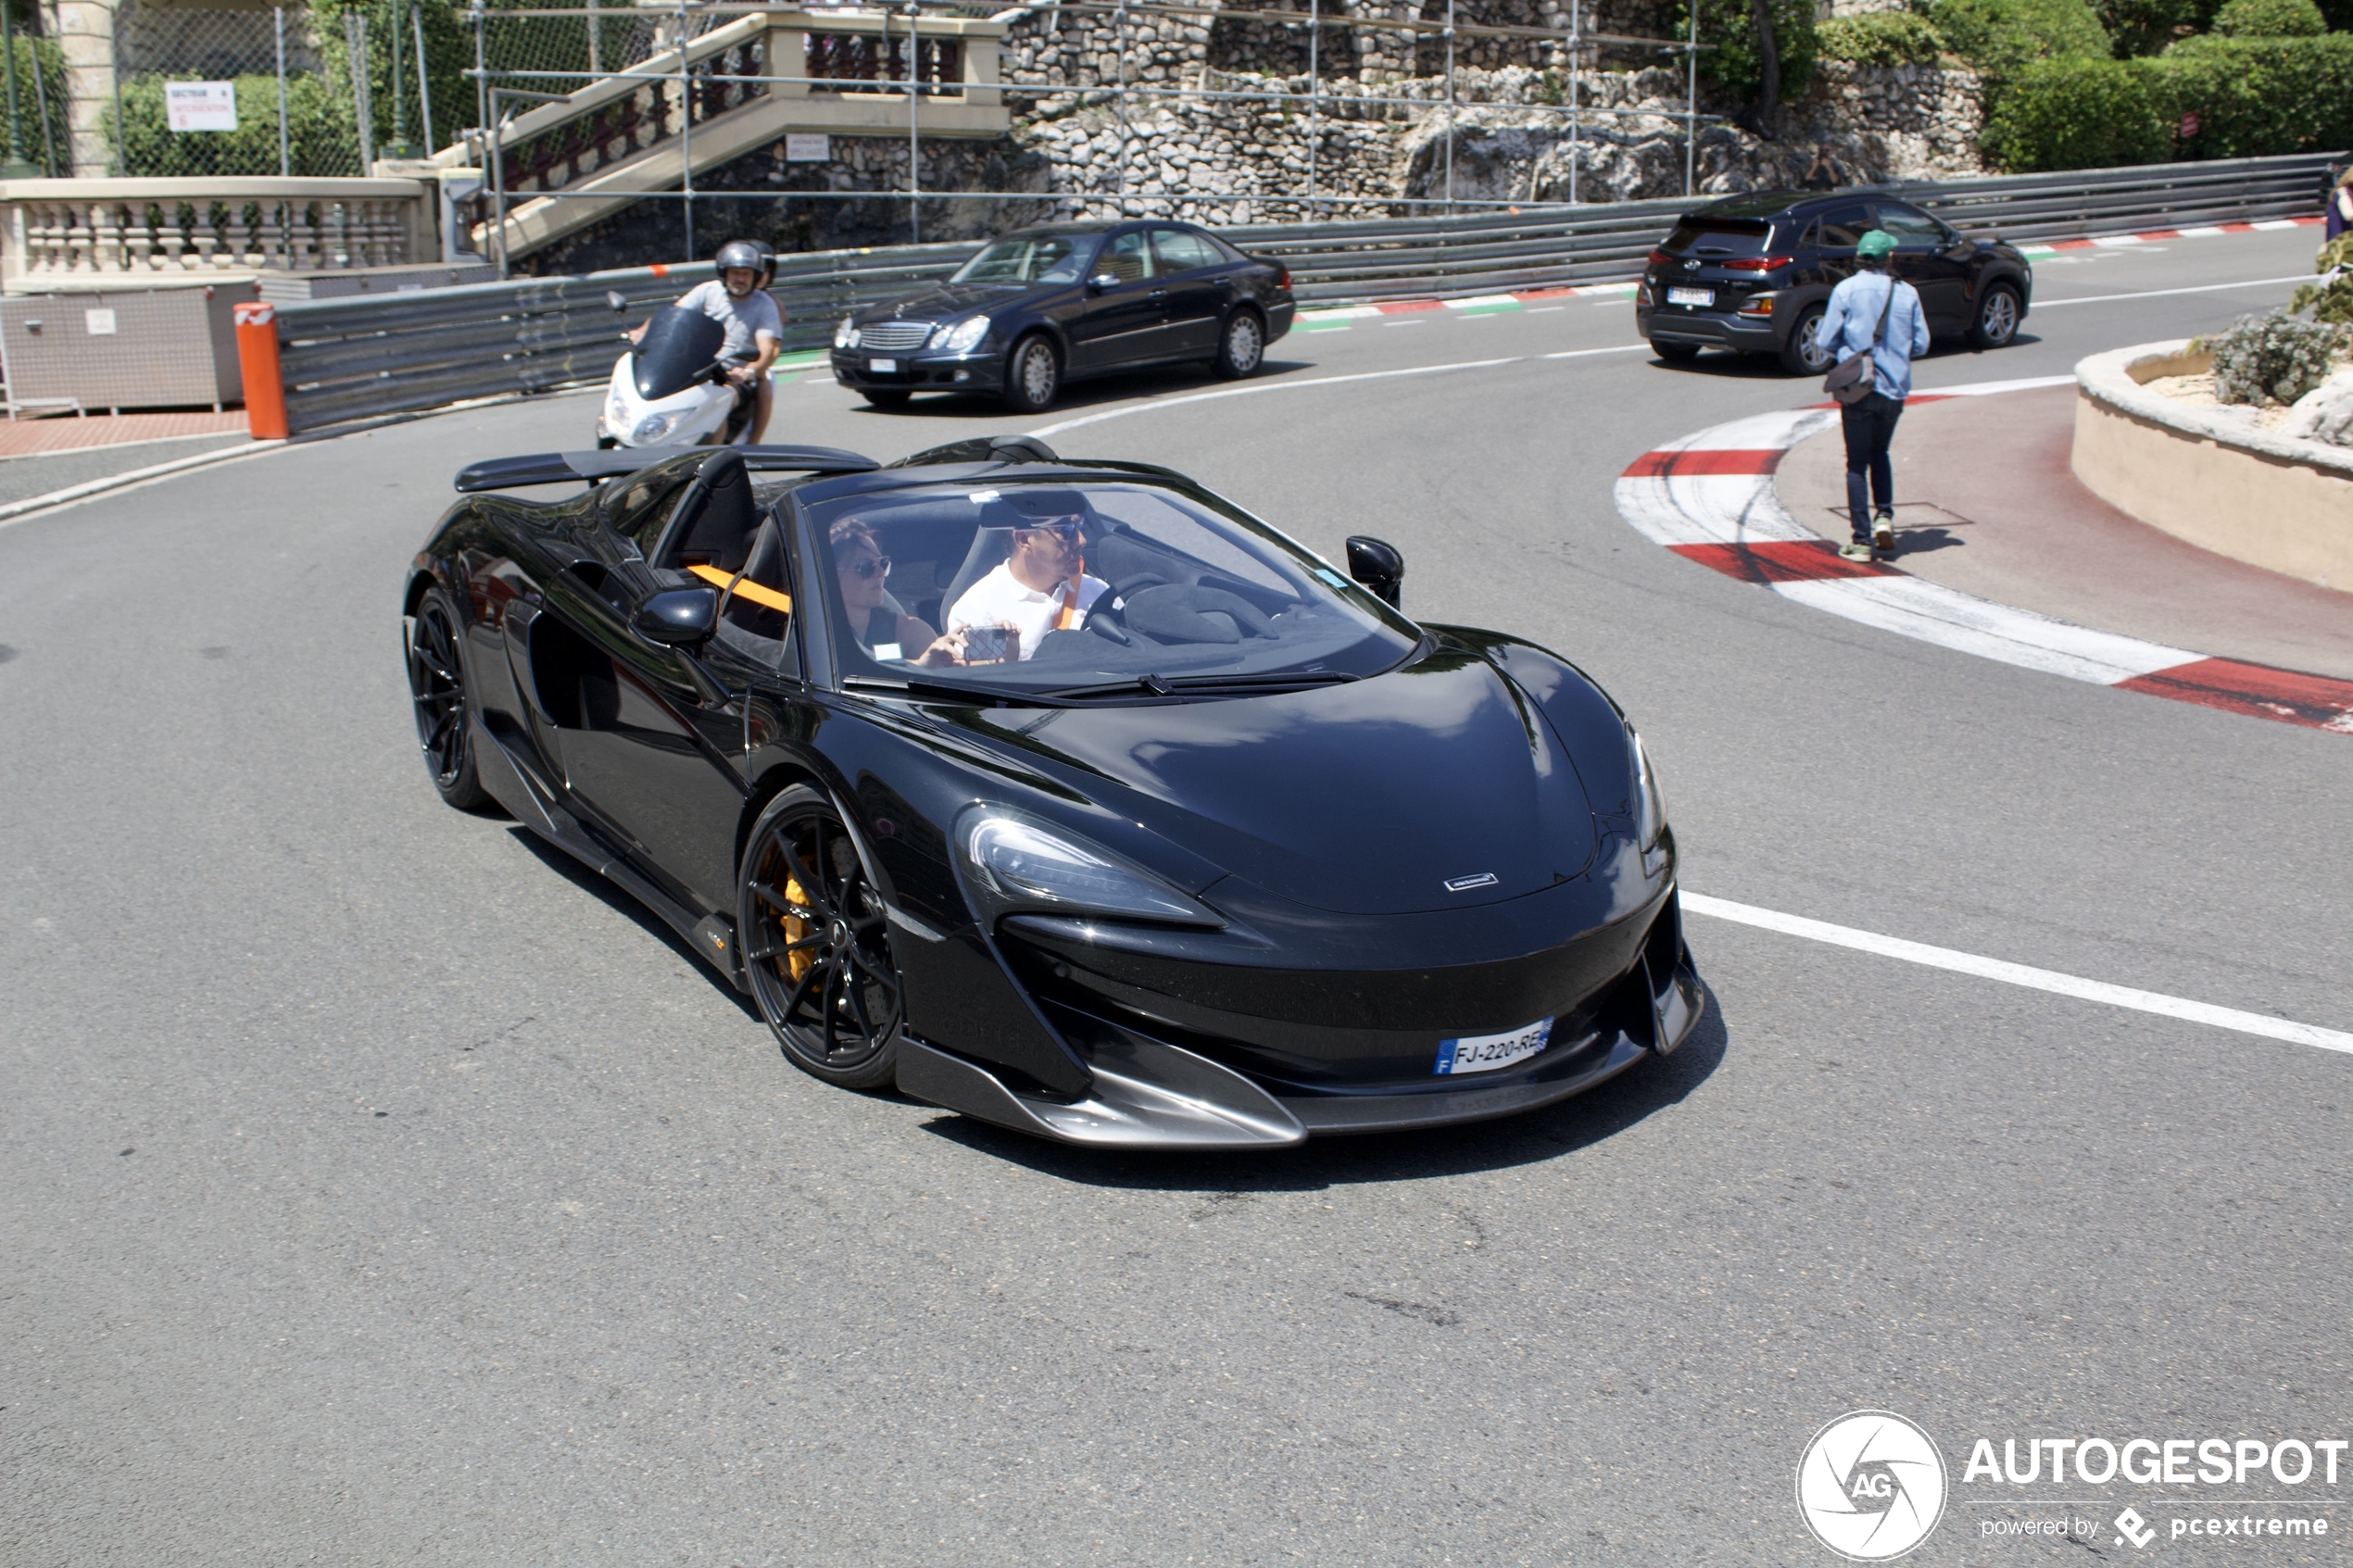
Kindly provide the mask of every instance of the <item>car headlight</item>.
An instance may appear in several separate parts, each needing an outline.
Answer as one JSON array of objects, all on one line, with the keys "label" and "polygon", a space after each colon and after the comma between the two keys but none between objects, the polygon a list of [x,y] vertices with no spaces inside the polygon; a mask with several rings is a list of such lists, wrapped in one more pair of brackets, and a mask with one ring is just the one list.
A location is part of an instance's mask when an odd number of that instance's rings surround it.
[{"label": "car headlight", "polygon": [[1644,743],[1629,727],[1629,732],[1630,761],[1634,775],[1637,838],[1646,874],[1655,874],[1665,866],[1667,855],[1667,817],[1662,791]]},{"label": "car headlight", "polygon": [[860,340],[860,331],[854,326],[852,318],[846,317],[837,329],[833,341],[836,347],[849,348],[857,346]]},{"label": "car headlight", "polygon": [[962,825],[958,839],[969,872],[985,892],[1007,902],[1048,910],[1110,915],[1176,923],[1217,925],[1224,923],[1213,911],[1123,859],[1028,821],[987,808],[972,812]]},{"label": "car headlight", "polygon": [[648,414],[637,423],[631,434],[631,440],[641,445],[656,443],[667,437],[678,423],[682,416],[677,414]]},{"label": "car headlight", "polygon": [[990,324],[990,318],[984,314],[972,317],[953,325],[941,328],[933,334],[931,346],[956,352],[968,351],[979,345],[986,336]]}]

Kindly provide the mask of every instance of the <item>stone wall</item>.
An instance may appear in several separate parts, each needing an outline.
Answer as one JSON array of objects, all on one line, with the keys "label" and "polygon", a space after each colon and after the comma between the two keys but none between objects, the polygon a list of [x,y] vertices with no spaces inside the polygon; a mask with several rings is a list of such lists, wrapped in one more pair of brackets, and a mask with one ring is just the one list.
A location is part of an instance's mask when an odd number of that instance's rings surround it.
[{"label": "stone wall", "polygon": [[[1450,117],[1443,70],[1400,74],[1428,40],[1367,31],[1352,56],[1337,26],[1319,47],[1320,98],[1309,115],[1302,28],[1193,17],[1130,16],[1124,52],[1111,15],[1049,8],[1015,23],[1005,42],[1002,72],[1014,129],[1006,142],[925,142],[923,188],[1037,193],[1037,201],[925,200],[921,221],[925,240],[974,238],[1056,216],[1166,215],[1215,225],[1303,220],[1312,170],[1317,217],[1414,216],[1447,197],[1450,120],[1453,199],[1500,202],[1619,201],[1680,195],[1685,188],[1684,76],[1679,68],[1588,71],[1579,77],[1578,124],[1564,112],[1571,87],[1565,48],[1534,39],[1488,40],[1490,64],[1458,62]],[[1718,194],[1796,184],[1824,141],[1856,182],[1981,173],[1979,86],[1968,72],[1822,62],[1806,95],[1785,107],[1773,142],[1726,124],[1702,124],[1694,160],[1698,193]],[[793,200],[793,192],[903,190],[908,149],[900,139],[835,137],[832,165],[786,165],[780,144],[698,179],[698,189],[742,194],[698,203],[697,250],[704,255],[727,237],[763,237],[789,251],[905,242],[907,204],[894,198]],[[581,270],[675,254],[682,241],[675,202],[643,203],[533,257],[535,271]],[[1457,0],[1457,17],[1517,26],[1567,19],[1560,0]],[[1589,27],[1655,28],[1662,19],[1648,0],[1602,0]],[[1259,34],[1261,52],[1302,67],[1290,75],[1225,68],[1244,32]],[[1355,16],[1413,17],[1413,6],[1336,0]],[[1726,112],[1702,88],[1701,114]],[[1124,77],[1136,93],[1106,93]]]}]

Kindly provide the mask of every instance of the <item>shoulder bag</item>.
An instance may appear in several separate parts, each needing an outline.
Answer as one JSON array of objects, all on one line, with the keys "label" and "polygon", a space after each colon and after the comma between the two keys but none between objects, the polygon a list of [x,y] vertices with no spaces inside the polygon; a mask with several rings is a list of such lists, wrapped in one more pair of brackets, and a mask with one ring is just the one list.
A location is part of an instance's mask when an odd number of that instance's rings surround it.
[{"label": "shoulder bag", "polygon": [[1874,352],[1884,337],[1895,291],[1899,283],[1891,274],[1887,295],[1870,347],[1834,366],[1825,378],[1824,389],[1842,405],[1856,403],[1876,390],[1873,365]]}]

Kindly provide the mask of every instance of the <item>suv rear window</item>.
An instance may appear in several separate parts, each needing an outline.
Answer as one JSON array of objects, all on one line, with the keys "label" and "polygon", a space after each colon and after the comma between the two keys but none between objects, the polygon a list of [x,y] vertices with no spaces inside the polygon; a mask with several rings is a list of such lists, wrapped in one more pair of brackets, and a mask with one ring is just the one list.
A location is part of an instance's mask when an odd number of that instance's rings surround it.
[{"label": "suv rear window", "polygon": [[1770,225],[1762,220],[1688,219],[1680,220],[1663,246],[1673,253],[1736,257],[1762,255],[1770,237]]}]

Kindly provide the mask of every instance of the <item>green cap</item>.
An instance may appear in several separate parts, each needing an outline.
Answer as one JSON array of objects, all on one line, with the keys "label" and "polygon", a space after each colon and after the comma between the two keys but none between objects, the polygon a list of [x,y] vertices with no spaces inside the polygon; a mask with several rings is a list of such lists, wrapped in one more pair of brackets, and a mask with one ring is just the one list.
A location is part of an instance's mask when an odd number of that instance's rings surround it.
[{"label": "green cap", "polygon": [[1874,229],[1862,235],[1857,245],[1856,253],[1859,257],[1870,259],[1885,258],[1896,249],[1896,244],[1893,236],[1883,230]]}]

